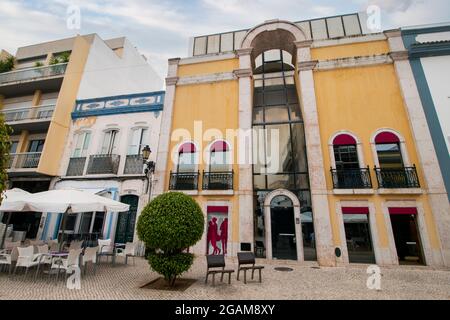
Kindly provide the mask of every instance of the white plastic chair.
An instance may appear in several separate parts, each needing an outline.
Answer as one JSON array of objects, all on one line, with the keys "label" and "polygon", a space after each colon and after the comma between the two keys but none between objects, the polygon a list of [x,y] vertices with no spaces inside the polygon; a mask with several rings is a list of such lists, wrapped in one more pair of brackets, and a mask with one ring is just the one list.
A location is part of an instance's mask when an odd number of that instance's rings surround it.
[{"label": "white plastic chair", "polygon": [[127,242],[125,246],[125,248],[117,248],[116,251],[116,255],[122,257],[124,257],[125,261],[125,264],[127,264],[128,257],[132,257],[133,259],[133,265],[135,265],[136,246],[135,243],[129,242]]},{"label": "white plastic chair", "polygon": [[9,265],[9,269],[8,271],[9,275],[11,275],[12,267],[13,263],[17,261],[18,257],[18,251],[17,247],[14,247],[10,253],[7,253],[5,249],[1,252],[0,253],[0,266],[5,267]]},{"label": "white plastic chair", "polygon": [[96,272],[97,260],[97,256],[99,248],[98,246],[96,247],[87,247],[84,252],[84,254],[82,258],[82,264],[84,268],[84,274],[86,274],[87,268],[87,263],[90,262],[93,264],[94,264],[94,275]]},{"label": "white plastic chair", "polygon": [[67,277],[69,266],[70,267],[75,267],[75,266],[79,267],[80,258],[81,252],[82,254],[82,249],[74,249],[76,250],[71,250],[68,255],[67,258],[59,258],[53,259],[52,266],[51,264],[51,269],[58,269],[58,271],[56,275],[56,279],[58,279],[59,273],[61,269],[64,269]]},{"label": "white plastic chair", "polygon": [[114,247],[112,244],[112,243],[111,239],[101,240],[100,238],[98,241],[98,249],[99,247],[98,256],[98,261],[100,264],[101,257],[106,256],[108,261],[109,256],[114,256]]},{"label": "white plastic chair", "polygon": [[27,274],[30,267],[37,266],[39,263],[40,254],[34,254],[34,248],[33,246],[29,246],[24,248],[18,247],[17,246],[18,253],[18,257],[17,262],[14,269],[14,273],[15,275],[18,267],[22,267],[26,268],[25,275]]},{"label": "white plastic chair", "polygon": [[75,240],[76,241],[72,241],[69,246],[69,251],[72,250],[82,249],[83,243],[83,241],[79,241]]}]

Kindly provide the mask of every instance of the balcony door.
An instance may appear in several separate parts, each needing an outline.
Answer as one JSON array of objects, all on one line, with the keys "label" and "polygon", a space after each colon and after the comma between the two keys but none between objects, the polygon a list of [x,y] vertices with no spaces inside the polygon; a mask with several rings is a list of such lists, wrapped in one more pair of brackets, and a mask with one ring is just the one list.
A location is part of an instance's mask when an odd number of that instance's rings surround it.
[{"label": "balcony door", "polygon": [[78,134],[77,134],[75,139],[76,139],[75,149],[74,150],[73,154],[73,158],[86,157],[91,137],[91,133],[89,132],[82,132]]},{"label": "balcony door", "polygon": [[44,139],[38,139],[36,140],[31,140],[28,145],[27,154],[23,155],[22,163],[21,167],[24,168],[37,168],[39,164],[40,156],[41,153],[43,149],[45,141]]},{"label": "balcony door", "polygon": [[117,130],[112,130],[105,132],[101,149],[101,154],[106,155],[111,155],[117,153],[118,135],[119,131]]},{"label": "balcony door", "polygon": [[133,242],[134,238],[134,234],[139,197],[135,195],[126,195],[121,197],[121,202],[125,203],[130,205],[129,211],[120,213],[118,218],[115,239],[115,243],[120,243]]}]

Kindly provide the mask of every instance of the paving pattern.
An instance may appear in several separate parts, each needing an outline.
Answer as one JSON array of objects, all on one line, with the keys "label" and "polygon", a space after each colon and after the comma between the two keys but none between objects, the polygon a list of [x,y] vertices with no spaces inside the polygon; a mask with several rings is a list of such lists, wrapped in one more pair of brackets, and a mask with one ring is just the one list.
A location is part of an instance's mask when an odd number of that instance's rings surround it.
[{"label": "paving pattern", "polygon": [[[382,267],[381,291],[369,290],[366,285],[368,276],[365,265],[356,265],[332,268],[317,267],[315,263],[297,263],[258,261],[264,265],[262,284],[256,280],[249,280],[247,284],[236,280],[236,274],[233,275],[231,285],[217,281],[215,286],[204,283],[206,264],[204,257],[197,257],[191,270],[184,277],[198,280],[184,292],[165,291],[139,288],[159,276],[152,272],[144,259],[138,258],[134,267],[131,262],[127,267],[119,262],[115,267],[105,263],[98,268],[95,275],[91,272],[81,279],[81,290],[71,290],[67,288],[63,277],[57,280],[43,275],[34,281],[34,271],[26,276],[22,274],[10,277],[7,272],[0,272],[0,299],[130,299],[134,300],[149,299],[181,299],[185,300],[208,299],[369,299],[450,299],[450,270],[435,270],[425,267],[402,266],[398,267]],[[227,258],[227,268],[238,269],[235,258]],[[279,266],[293,268],[291,272],[276,272],[275,268]]]}]

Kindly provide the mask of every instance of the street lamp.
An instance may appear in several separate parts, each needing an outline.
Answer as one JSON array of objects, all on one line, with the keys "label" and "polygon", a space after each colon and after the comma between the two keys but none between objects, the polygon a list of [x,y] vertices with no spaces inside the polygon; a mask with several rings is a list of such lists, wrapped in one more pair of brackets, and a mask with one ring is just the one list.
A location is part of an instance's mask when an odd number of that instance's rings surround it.
[{"label": "street lamp", "polygon": [[149,199],[151,196],[151,188],[150,183],[151,185],[152,179],[151,178],[155,170],[155,162],[153,161],[149,161],[150,156],[151,154],[151,150],[150,148],[147,144],[142,150],[142,155],[143,163],[145,167],[144,171],[147,178],[147,191],[149,194]]},{"label": "street lamp", "polygon": [[148,161],[150,157],[152,151],[148,145],[147,145],[142,149],[142,153],[143,163],[146,165],[145,170],[145,174],[148,175],[148,173],[154,173],[155,167],[155,162],[153,161]]}]

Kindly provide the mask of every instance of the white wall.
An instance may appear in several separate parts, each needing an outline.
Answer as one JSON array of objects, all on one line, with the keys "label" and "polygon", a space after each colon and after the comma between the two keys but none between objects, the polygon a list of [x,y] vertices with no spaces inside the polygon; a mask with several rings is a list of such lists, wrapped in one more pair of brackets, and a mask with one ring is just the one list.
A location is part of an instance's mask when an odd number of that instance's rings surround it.
[{"label": "white wall", "polygon": [[157,91],[163,89],[163,82],[157,74],[149,64],[126,38],[121,58],[114,51],[109,48],[101,38],[96,35],[93,40],[84,71],[77,98],[78,100],[103,97]]},{"label": "white wall", "polygon": [[421,58],[421,63],[423,67],[425,75],[432,97],[439,120],[442,131],[447,144],[448,151],[450,152],[450,87],[448,79],[450,72],[450,56],[442,56]]}]

